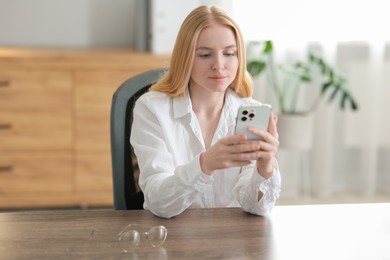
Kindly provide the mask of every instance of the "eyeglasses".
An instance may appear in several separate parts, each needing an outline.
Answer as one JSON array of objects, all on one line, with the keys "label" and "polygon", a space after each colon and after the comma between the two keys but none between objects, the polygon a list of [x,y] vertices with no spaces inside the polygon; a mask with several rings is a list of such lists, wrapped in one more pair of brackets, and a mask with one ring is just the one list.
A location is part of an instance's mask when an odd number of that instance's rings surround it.
[{"label": "eyeglasses", "polygon": [[118,238],[121,249],[125,252],[130,252],[137,248],[139,244],[142,239],[146,239],[149,244],[153,247],[158,247],[164,244],[167,236],[167,229],[163,226],[155,226],[151,227],[146,225],[138,224],[129,224],[118,234],[119,238]]}]

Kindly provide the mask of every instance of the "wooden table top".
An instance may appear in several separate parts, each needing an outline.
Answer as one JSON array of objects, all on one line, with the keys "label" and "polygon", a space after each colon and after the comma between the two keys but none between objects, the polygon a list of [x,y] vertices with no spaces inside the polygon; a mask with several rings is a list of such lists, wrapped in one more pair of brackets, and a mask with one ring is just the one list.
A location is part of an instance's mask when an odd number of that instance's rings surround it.
[{"label": "wooden table top", "polygon": [[[93,210],[73,210],[33,211],[0,213],[0,259],[168,259],[328,259],[390,259],[390,203],[378,204],[351,204],[295,206],[277,206],[268,217],[255,216],[244,212],[238,208],[210,209],[189,209],[180,215],[170,219],[158,218],[147,210],[133,211]],[[143,240],[135,251],[128,253],[121,252],[118,241],[118,233],[131,222],[150,226],[163,225],[168,229],[167,239],[163,247],[153,248]]]}]

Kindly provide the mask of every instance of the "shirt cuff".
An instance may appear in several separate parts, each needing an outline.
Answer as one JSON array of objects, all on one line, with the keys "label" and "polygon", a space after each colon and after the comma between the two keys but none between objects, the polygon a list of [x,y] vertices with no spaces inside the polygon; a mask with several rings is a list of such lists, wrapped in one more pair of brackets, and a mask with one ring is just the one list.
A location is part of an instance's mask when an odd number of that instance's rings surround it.
[{"label": "shirt cuff", "polygon": [[277,173],[275,168],[273,168],[273,173],[271,178],[265,179],[262,177],[263,179],[260,184],[258,188],[258,190],[264,194],[266,193],[271,189],[277,186],[277,182],[276,177]]},{"label": "shirt cuff", "polygon": [[213,176],[210,176],[203,173],[200,166],[200,155],[199,153],[192,161],[191,160],[187,166],[187,174],[190,176],[188,185],[189,184],[194,190],[200,191],[199,192],[203,191],[205,186],[208,184],[212,183],[214,180]]},{"label": "shirt cuff", "polygon": [[280,173],[278,169],[274,167],[273,175],[272,177],[266,180],[263,178],[264,179],[258,186],[258,192],[260,192],[263,194],[262,197],[258,203],[262,205],[263,205],[267,204],[268,212],[271,210],[276,200],[279,198],[281,189],[281,182]]}]

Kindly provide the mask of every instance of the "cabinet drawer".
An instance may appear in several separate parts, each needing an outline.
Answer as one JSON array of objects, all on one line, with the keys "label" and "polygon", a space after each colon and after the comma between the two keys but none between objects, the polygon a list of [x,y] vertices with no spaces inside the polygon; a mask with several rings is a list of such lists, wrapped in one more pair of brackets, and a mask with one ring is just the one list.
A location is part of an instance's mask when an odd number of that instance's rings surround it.
[{"label": "cabinet drawer", "polygon": [[28,150],[32,151],[37,149],[44,150],[62,150],[71,148],[71,138],[72,134],[71,129],[71,123],[69,119],[59,115],[57,117],[43,113],[31,113],[27,112],[15,113],[9,113],[0,111],[0,122],[5,122],[0,124],[0,151],[5,150],[9,151],[16,150]]},{"label": "cabinet drawer", "polygon": [[71,122],[72,111],[71,78],[70,73],[63,72],[41,71],[0,71],[0,91],[0,150],[41,149],[53,149],[62,150],[71,148],[72,132]]},{"label": "cabinet drawer", "polygon": [[36,192],[67,192],[71,191],[72,179],[72,160],[70,152],[52,152],[48,153],[40,152],[23,153],[20,152],[16,153],[0,153],[0,193],[6,194]]},{"label": "cabinet drawer", "polygon": [[78,153],[76,161],[76,176],[75,181],[77,191],[112,191],[112,177],[111,158],[111,154],[107,153],[99,154],[90,154]]}]

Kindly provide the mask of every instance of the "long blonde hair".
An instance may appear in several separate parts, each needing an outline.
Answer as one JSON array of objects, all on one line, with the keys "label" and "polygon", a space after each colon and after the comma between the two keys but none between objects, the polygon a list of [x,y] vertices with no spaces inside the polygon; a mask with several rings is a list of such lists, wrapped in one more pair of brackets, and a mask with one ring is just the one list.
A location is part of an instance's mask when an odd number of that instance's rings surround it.
[{"label": "long blonde hair", "polygon": [[251,97],[253,92],[253,85],[252,80],[246,68],[246,58],[244,42],[241,32],[238,26],[225,10],[213,5],[204,5],[196,8],[187,16],[180,28],[171,56],[169,69],[166,73],[156,84],[151,87],[151,91],[158,91],[163,92],[170,96],[184,96],[186,91],[187,85],[190,79],[192,69],[196,46],[200,32],[206,27],[216,23],[230,27],[234,31],[237,43],[237,49],[239,64],[237,73],[235,78],[229,87],[241,97]]}]

